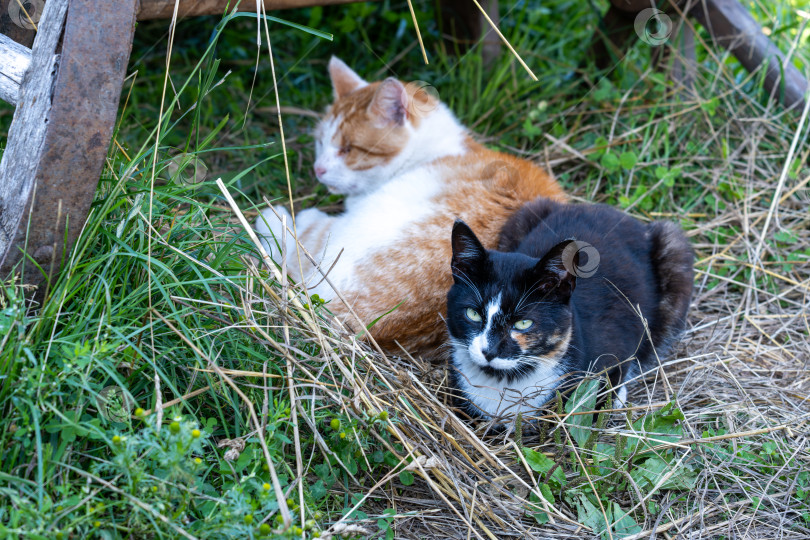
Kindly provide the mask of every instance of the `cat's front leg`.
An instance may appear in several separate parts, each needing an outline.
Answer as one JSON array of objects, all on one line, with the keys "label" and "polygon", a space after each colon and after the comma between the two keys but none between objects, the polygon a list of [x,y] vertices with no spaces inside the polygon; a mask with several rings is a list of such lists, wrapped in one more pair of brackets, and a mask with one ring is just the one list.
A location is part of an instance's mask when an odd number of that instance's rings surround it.
[{"label": "cat's front leg", "polygon": [[301,231],[309,230],[318,224],[329,221],[330,216],[317,208],[310,208],[301,211],[296,214],[296,225],[300,235]]},{"label": "cat's front leg", "polygon": [[[281,263],[281,258],[282,239],[286,236],[286,250],[294,249],[294,239],[288,230],[284,230],[283,218],[286,218],[286,225],[287,229],[292,229],[292,218],[289,212],[284,206],[277,205],[272,208],[267,208],[261,212],[256,221],[255,229],[265,249],[272,259],[277,263]],[[298,276],[291,276],[298,280]]]},{"label": "cat's front leg", "polygon": [[[276,263],[281,263],[281,256],[282,238],[286,235],[287,268],[290,278],[299,282],[310,273],[312,267],[305,255],[301,255],[303,270],[298,266],[298,258],[296,254],[296,240],[293,234],[293,230],[297,231],[298,241],[317,259],[323,246],[321,241],[322,231],[328,229],[329,223],[334,218],[317,209],[309,209],[299,212],[296,216],[296,227],[293,229],[293,220],[286,208],[280,205],[276,205],[272,208],[265,209],[258,218],[256,224],[256,230],[264,247]],[[286,231],[281,220],[286,217]]]}]

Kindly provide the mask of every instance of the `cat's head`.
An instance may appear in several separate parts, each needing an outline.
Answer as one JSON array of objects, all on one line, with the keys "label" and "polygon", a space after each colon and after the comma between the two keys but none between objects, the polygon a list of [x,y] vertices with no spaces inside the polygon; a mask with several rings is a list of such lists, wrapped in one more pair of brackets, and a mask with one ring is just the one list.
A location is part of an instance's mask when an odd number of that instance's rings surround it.
[{"label": "cat's head", "polygon": [[[433,141],[439,136],[451,139],[460,128],[450,112],[442,105],[433,91],[422,83],[403,83],[394,78],[368,83],[337,57],[332,57],[328,65],[335,99],[315,131],[316,145],[316,158],[314,169],[317,178],[335,194],[357,195],[373,191],[382,184],[409,167],[434,159],[447,142],[437,144]],[[422,134],[427,124],[435,124],[440,120],[453,126],[431,126],[432,133]]]},{"label": "cat's head", "polygon": [[566,370],[559,363],[566,353],[572,337],[572,313],[569,302],[576,284],[576,276],[568,270],[578,264],[574,240],[565,240],[556,245],[540,260],[518,253],[505,253],[486,250],[469,227],[458,220],[452,230],[452,272],[454,283],[448,294],[447,324],[454,349],[456,367],[473,371],[460,374],[472,380],[487,379],[519,387],[522,379],[558,377]]}]

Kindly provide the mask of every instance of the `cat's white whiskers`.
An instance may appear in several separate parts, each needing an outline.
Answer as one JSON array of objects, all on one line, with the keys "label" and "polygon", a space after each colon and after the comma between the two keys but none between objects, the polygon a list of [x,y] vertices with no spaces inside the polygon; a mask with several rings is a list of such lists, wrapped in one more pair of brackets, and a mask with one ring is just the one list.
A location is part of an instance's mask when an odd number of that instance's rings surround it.
[{"label": "cat's white whiskers", "polygon": [[[524,303],[530,296],[534,291],[533,289],[529,289],[524,292],[518,301],[515,310],[516,312],[520,312],[520,311],[524,306]],[[526,308],[534,304],[530,304],[526,306]]]},{"label": "cat's white whiskers", "polygon": [[471,279],[461,270],[456,270],[456,276],[460,278],[474,293],[479,303],[483,304],[484,302],[479,290],[473,283]]},{"label": "cat's white whiskers", "polygon": [[553,302],[549,302],[543,301],[538,300],[524,305],[520,305],[514,309],[517,313],[521,309],[528,309],[534,306],[547,305],[554,305],[554,303]]}]

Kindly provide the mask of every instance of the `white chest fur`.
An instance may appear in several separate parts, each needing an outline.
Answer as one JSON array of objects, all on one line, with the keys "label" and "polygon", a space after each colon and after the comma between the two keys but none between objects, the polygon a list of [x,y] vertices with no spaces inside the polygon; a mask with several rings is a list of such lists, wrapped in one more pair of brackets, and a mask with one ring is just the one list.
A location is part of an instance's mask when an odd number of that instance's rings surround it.
[{"label": "white chest fur", "polygon": [[[357,265],[370,256],[402,240],[404,232],[408,226],[427,218],[436,212],[434,199],[441,193],[444,185],[436,166],[426,165],[412,170],[393,179],[370,194],[349,198],[346,212],[333,222],[327,235],[322,268],[329,268],[337,257],[337,262],[332,270],[330,277],[335,285],[342,289],[347,289],[354,285],[353,278]],[[334,295],[328,291],[324,291],[328,298]]]},{"label": "white chest fur", "polygon": [[487,416],[511,419],[519,414],[528,414],[535,413],[539,407],[552,398],[561,379],[558,366],[553,366],[540,362],[530,374],[510,384],[505,378],[499,379],[488,375],[482,371],[471,357],[467,346],[454,342],[453,368],[459,371],[458,382],[459,388],[478,410]]},{"label": "white chest fur", "polygon": [[[404,235],[408,226],[428,218],[437,212],[435,200],[445,187],[444,176],[446,172],[442,166],[426,164],[413,169],[392,179],[369,194],[347,198],[345,213],[338,216],[330,216],[316,209],[305,210],[298,215],[297,228],[300,242],[318,261],[323,272],[329,270],[329,280],[340,290],[362,288],[362,284],[354,283],[357,266],[372,255],[405,240]],[[304,263],[303,273],[297,270],[295,256],[288,256],[291,277],[298,280],[304,279],[312,292],[327,300],[337,297],[334,290],[311,265]],[[280,219],[268,208],[257,221],[256,228],[267,250],[276,261],[281,261],[273,239],[281,239],[282,230]],[[287,249],[294,254],[294,239],[287,233]],[[291,219],[283,207],[277,206],[276,211],[281,215],[287,214],[289,228]],[[313,238],[323,231],[322,239],[316,244]]]}]

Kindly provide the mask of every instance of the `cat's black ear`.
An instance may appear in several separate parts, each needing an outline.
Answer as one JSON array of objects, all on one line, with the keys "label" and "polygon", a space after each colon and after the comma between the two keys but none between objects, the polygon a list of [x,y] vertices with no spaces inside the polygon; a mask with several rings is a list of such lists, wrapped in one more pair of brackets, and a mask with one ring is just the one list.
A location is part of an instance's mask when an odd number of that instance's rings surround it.
[{"label": "cat's black ear", "polygon": [[534,285],[538,293],[545,296],[553,296],[567,301],[575,289],[576,281],[576,276],[573,272],[579,265],[579,254],[576,239],[567,239],[557,244],[534,266],[533,273]]},{"label": "cat's black ear", "polygon": [[403,125],[407,118],[407,114],[409,98],[404,85],[396,79],[389,77],[380,83],[370,104],[368,110],[375,122],[381,125]]},{"label": "cat's black ear", "polygon": [[487,262],[487,252],[470,228],[462,220],[456,220],[453,227],[451,244],[453,253],[451,267],[454,278],[463,278],[469,280],[472,275],[476,274],[478,269]]}]

